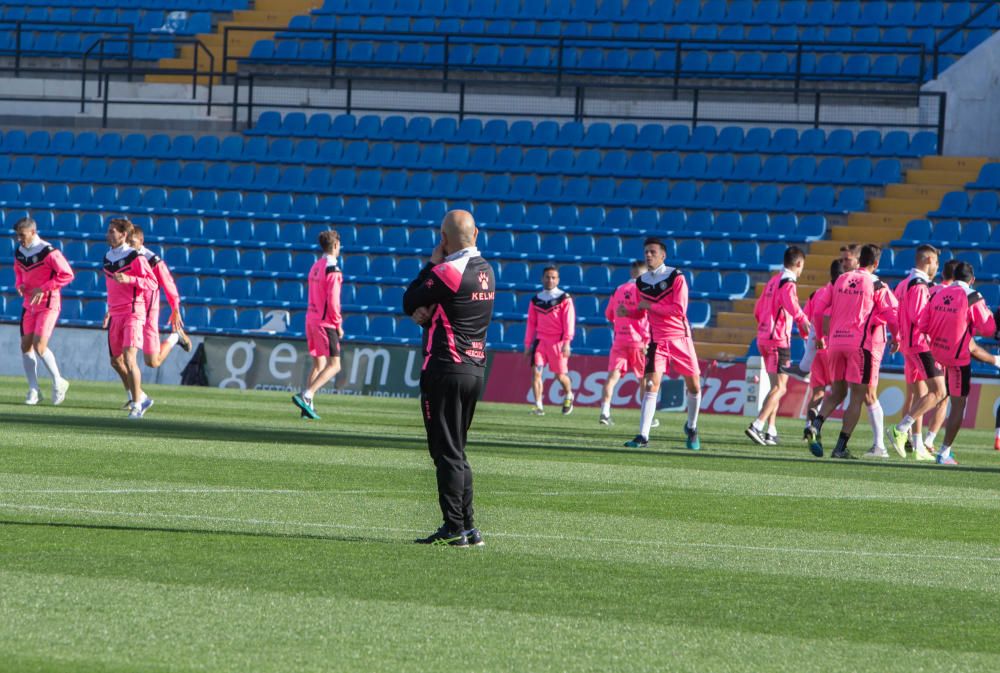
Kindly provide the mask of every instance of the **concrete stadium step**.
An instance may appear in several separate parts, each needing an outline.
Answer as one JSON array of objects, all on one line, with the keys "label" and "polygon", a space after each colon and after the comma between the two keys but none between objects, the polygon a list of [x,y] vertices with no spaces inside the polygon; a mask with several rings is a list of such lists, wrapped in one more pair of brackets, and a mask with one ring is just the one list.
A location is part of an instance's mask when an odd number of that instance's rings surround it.
[{"label": "concrete stadium step", "polygon": [[935,155],[922,158],[922,168],[929,170],[957,172],[964,172],[975,171],[977,174],[985,164],[990,162],[990,159],[985,157],[966,157]]},{"label": "concrete stadium step", "polygon": [[868,200],[869,213],[886,213],[890,214],[920,212],[929,212],[936,209],[940,203],[940,199],[889,198],[883,197],[875,197]]},{"label": "concrete stadium step", "polygon": [[910,184],[935,185],[953,185],[957,188],[961,188],[965,183],[976,181],[980,169],[968,170],[953,170],[927,169],[921,168],[906,171],[906,181]]},{"label": "concrete stadium step", "polygon": [[885,196],[889,198],[897,199],[934,200],[940,203],[941,199],[949,192],[954,191],[955,187],[948,185],[930,185],[901,183],[888,185],[886,189]]},{"label": "concrete stadium step", "polygon": [[739,313],[727,311],[716,312],[716,318],[717,326],[721,328],[729,328],[756,329],[756,322],[752,313]]},{"label": "concrete stadium step", "polygon": [[750,341],[738,343],[717,343],[711,342],[695,341],[695,349],[699,358],[703,360],[712,360],[727,361],[747,356]]},{"label": "concrete stadium step", "polygon": [[697,335],[698,339],[703,342],[718,343],[742,343],[749,344],[756,334],[756,327],[752,328],[738,328],[710,327],[698,330]]},{"label": "concrete stadium step", "polygon": [[[813,285],[804,284],[800,282],[796,284],[799,300],[804,302],[814,291],[820,287],[821,284]],[[755,298],[761,296],[766,285],[766,282],[758,282],[755,287]]]}]

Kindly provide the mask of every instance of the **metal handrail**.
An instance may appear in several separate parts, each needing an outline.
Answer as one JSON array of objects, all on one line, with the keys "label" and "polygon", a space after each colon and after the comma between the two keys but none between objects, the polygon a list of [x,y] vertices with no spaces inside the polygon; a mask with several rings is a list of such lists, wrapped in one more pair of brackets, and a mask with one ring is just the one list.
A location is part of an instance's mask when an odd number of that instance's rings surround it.
[{"label": "metal handrail", "polygon": [[[558,88],[564,76],[579,69],[566,70],[563,55],[566,48],[595,46],[628,49],[659,47],[663,50],[676,52],[673,72],[661,72],[658,76],[674,76],[676,85],[681,73],[682,53],[695,49],[705,51],[741,51],[740,47],[766,47],[773,51],[796,54],[796,80],[801,80],[801,56],[804,50],[813,53],[852,52],[878,54],[896,53],[920,56],[921,63],[927,58],[924,44],[905,42],[788,41],[782,40],[763,43],[759,40],[676,38],[614,38],[582,36],[515,36],[480,33],[443,33],[329,29],[294,29],[243,25],[223,27],[223,70],[228,70],[229,63],[244,58],[231,56],[229,46],[231,33],[248,32],[274,34],[286,32],[299,36],[316,35],[318,39],[332,41],[330,61],[297,59],[297,64],[329,65],[331,81],[336,79],[338,40],[372,40],[397,38],[401,42],[418,42],[444,45],[443,63],[437,64],[445,74],[451,69],[466,69],[450,61],[451,47],[458,45],[487,45],[557,48],[555,74]],[[513,67],[499,66],[475,66],[476,70],[487,72],[513,72]],[[551,72],[551,68],[546,70],[523,68],[515,71],[528,73]],[[600,75],[622,75],[631,71],[602,71]],[[922,82],[922,71],[913,82],[919,86]],[[762,77],[774,76],[763,72]]]}]

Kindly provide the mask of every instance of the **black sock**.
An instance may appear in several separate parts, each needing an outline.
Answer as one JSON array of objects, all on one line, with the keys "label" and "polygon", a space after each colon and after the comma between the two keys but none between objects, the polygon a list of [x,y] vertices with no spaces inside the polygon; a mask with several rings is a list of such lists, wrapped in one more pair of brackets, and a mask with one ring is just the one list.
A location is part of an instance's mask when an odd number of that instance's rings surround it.
[{"label": "black sock", "polygon": [[807,422],[811,424],[816,419],[817,415],[816,411],[815,410],[810,408],[807,413]]},{"label": "black sock", "polygon": [[821,429],[825,419],[823,416],[817,413],[814,421],[813,422],[813,426],[817,431]]},{"label": "black sock", "polygon": [[835,452],[842,452],[847,450],[847,445],[850,438],[849,434],[842,432],[839,435],[835,450]]}]

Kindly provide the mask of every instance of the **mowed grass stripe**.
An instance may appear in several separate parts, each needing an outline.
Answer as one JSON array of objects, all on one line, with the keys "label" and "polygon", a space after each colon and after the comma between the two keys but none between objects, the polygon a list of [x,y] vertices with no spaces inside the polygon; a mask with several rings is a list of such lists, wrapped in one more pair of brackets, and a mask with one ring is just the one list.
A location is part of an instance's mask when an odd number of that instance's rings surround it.
[{"label": "mowed grass stripe", "polygon": [[[765,670],[795,673],[868,670],[908,671],[907,662],[919,661],[934,671],[993,671],[1000,662],[995,655],[854,642],[840,638],[833,629],[802,638],[746,633],[721,626],[649,625],[606,619],[601,614],[552,620],[547,617],[486,608],[473,598],[446,611],[408,602],[287,595],[273,592],[177,585],[5,572],[0,575],[0,585],[7,599],[0,606],[8,614],[29,614],[0,635],[0,648],[17,654],[6,661],[15,670],[48,670],[56,660],[62,672],[154,670],[283,673],[292,670],[391,670],[400,672],[442,670],[441,633],[461,641],[462,670],[547,671],[724,671],[736,673]],[[122,617],[97,626],[91,615],[114,612]],[[371,636],[375,633],[393,633],[393,644]],[[49,657],[32,656],[41,649],[50,652]]]},{"label": "mowed grass stripe", "polygon": [[[481,554],[481,550],[438,550],[376,542],[361,534],[358,540],[317,544],[316,540],[259,537],[179,534],[156,531],[81,530],[73,527],[56,530],[44,547],[59,539],[59,563],[48,569],[59,575],[112,578],[186,586],[204,586],[356,600],[390,600],[448,609],[468,607],[468,592],[446,590],[447,586],[476,587],[476,606],[519,614],[578,619],[600,614],[602,619],[639,624],[733,629],[741,632],[809,638],[831,629],[846,640],[934,649],[955,649],[954,632],[962,633],[960,651],[1000,654],[993,621],[983,618],[1000,610],[1000,596],[956,589],[898,587],[887,583],[848,579],[840,575],[799,578],[727,570],[724,556],[716,569],[645,565],[577,559]],[[7,571],[38,573],[38,530],[29,530],[15,553],[6,553]],[[948,615],[949,629],[912,629],[912,615]],[[377,561],[381,572],[372,574],[370,564]]]}]

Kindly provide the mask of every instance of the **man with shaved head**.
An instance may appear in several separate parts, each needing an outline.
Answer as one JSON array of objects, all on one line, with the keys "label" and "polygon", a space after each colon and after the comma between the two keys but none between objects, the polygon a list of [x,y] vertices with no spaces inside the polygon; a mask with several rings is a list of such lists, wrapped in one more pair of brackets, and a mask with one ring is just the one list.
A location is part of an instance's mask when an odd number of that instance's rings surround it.
[{"label": "man with shaved head", "polygon": [[416,543],[465,547],[485,544],[473,520],[473,477],[466,456],[467,435],[483,385],[486,361],[486,334],[492,315],[496,287],[493,269],[482,257],[476,246],[478,230],[471,214],[463,210],[452,210],[446,214],[440,229],[441,240],[431,254],[430,259],[407,289],[403,298],[403,311],[423,327],[423,362],[420,381],[422,411],[430,454],[435,464],[440,505],[444,523],[438,530]]}]

